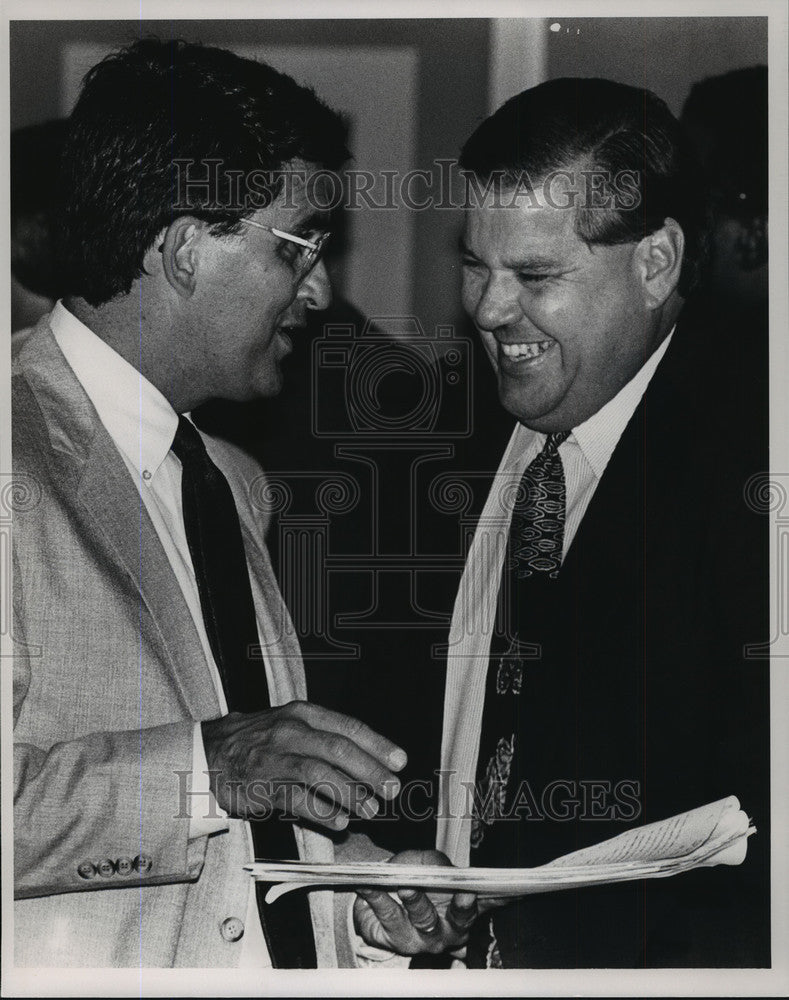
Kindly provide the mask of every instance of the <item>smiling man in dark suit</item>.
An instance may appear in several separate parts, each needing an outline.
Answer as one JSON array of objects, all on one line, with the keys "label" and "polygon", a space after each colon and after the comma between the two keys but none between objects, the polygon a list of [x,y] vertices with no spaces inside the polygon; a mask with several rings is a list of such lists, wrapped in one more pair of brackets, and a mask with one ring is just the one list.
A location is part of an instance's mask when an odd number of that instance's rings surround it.
[{"label": "smiling man in dark suit", "polygon": [[744,865],[651,882],[555,893],[504,906],[477,920],[466,960],[473,967],[757,966],[769,964],[768,801],[768,698],[766,661],[747,657],[745,650],[768,635],[767,525],[745,502],[749,478],[767,469],[765,352],[759,331],[743,330],[725,340],[694,307],[692,294],[703,260],[705,208],[703,189],[675,120],[662,102],[649,92],[602,80],[565,78],[522,92],[482,124],[464,146],[461,162],[483,196],[467,210],[463,241],[463,301],[493,362],[501,404],[517,421],[471,545],[450,631],[442,758],[443,802],[437,844],[458,864],[533,866],[628,829],[735,793],[759,827]]}]

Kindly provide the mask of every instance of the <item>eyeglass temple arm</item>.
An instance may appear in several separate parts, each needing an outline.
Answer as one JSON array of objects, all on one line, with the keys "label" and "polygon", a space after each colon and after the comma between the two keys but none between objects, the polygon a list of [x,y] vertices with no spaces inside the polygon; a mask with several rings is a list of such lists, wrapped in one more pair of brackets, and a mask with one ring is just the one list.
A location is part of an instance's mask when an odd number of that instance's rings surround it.
[{"label": "eyeglass temple arm", "polygon": [[290,233],[258,223],[248,218],[243,218],[239,220],[246,224],[265,230],[269,231],[276,236],[305,247],[311,250],[317,250],[318,244],[314,242]]}]

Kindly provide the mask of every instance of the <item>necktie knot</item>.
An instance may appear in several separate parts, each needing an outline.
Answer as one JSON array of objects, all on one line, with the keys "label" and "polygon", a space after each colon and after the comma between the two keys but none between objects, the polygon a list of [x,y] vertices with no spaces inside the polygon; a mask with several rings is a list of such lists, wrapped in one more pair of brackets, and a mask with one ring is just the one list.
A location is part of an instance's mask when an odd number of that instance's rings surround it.
[{"label": "necktie knot", "polygon": [[193,424],[181,414],[178,420],[178,425],[171,449],[184,466],[197,459],[202,459],[207,453],[202,438]]},{"label": "necktie knot", "polygon": [[551,433],[547,437],[542,452],[546,456],[551,455],[557,452],[559,447],[569,436],[571,432],[570,430]]}]

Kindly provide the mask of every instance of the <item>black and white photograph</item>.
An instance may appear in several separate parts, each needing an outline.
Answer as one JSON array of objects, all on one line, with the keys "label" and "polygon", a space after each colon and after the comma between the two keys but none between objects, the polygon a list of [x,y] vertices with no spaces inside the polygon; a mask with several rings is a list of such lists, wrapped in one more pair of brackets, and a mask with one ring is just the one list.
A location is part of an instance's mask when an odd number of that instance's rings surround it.
[{"label": "black and white photograph", "polygon": [[0,389],[0,694],[2,698],[2,996],[673,996],[785,996],[789,990],[787,666],[789,659],[789,331],[787,303],[787,10],[772,0],[744,4],[418,3],[81,2],[70,7],[6,0],[3,11],[6,298]]}]

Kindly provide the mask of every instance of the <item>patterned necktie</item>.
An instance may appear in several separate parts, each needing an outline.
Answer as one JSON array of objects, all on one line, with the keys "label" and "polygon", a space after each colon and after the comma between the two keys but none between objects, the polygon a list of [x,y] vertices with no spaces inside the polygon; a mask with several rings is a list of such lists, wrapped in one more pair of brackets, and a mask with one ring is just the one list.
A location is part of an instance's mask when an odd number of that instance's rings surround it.
[{"label": "patterned necktie", "polygon": [[[229,711],[251,712],[271,707],[260,645],[253,599],[240,524],[232,493],[223,474],[210,459],[198,431],[181,415],[172,450],[182,463],[182,501],[186,534],[198,588],[205,627],[222,682]],[[307,894],[290,892],[269,908],[263,903],[268,884],[256,882],[257,902],[262,926],[273,966],[284,968],[315,968],[317,964]],[[291,824],[274,817],[269,820],[250,823],[256,858],[299,858]]]},{"label": "patterned necktie", "polygon": [[[520,654],[519,613],[522,605],[533,606],[541,593],[554,588],[562,562],[566,503],[564,471],[558,448],[569,435],[569,431],[549,435],[542,450],[525,470],[516,494],[498,600],[509,608],[511,614],[497,617],[510,625],[492,640],[488,668],[471,829],[471,864],[477,866],[515,866],[519,860],[513,855],[512,824],[505,818],[508,801],[513,792],[508,786],[513,759],[518,752],[517,738],[519,701],[524,679],[524,660]],[[483,918],[473,928],[468,950],[469,965],[496,967],[500,962],[492,929],[492,918]]]},{"label": "patterned necktie", "polygon": [[517,579],[523,579],[546,572],[552,580],[557,578],[562,558],[566,497],[564,471],[558,448],[569,435],[569,430],[549,435],[540,453],[525,470],[519,485],[511,523],[508,545],[508,562],[513,563]]}]

